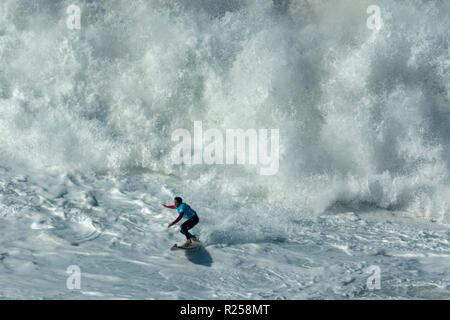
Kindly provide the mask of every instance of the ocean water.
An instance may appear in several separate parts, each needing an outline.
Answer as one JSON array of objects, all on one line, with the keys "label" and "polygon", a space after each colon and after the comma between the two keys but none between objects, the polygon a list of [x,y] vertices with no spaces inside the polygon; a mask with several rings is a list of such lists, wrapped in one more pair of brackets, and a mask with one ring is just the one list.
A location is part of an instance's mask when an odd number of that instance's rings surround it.
[{"label": "ocean water", "polygon": [[[332,0],[162,1],[76,1],[81,11],[81,29],[69,29],[67,9],[73,1],[35,0],[1,0],[0,9],[0,299],[450,299],[450,53],[449,49],[450,9],[449,1],[377,1],[382,19],[382,27],[375,31],[367,26],[369,1]],[[194,120],[224,133],[228,129],[280,129],[279,171],[272,175],[260,175],[256,165],[173,165],[171,134],[181,127],[193,133]],[[204,242],[202,250],[194,252],[170,252],[170,245],[184,240],[177,227],[166,228],[177,215],[160,204],[171,203],[174,196],[181,196],[199,213],[200,223],[192,230]],[[80,288],[68,289],[68,267],[79,266]],[[379,289],[367,285],[375,267],[379,272]]]}]

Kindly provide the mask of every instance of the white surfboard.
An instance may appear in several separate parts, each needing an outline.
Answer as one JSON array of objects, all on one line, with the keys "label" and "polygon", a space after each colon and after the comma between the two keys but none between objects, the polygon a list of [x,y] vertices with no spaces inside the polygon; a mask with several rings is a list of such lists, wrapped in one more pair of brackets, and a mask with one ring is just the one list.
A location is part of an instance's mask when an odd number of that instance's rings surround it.
[{"label": "white surfboard", "polygon": [[174,244],[174,246],[172,246],[170,250],[172,251],[177,250],[196,250],[200,248],[201,246],[201,242],[199,241],[193,241],[192,244],[185,246]]}]

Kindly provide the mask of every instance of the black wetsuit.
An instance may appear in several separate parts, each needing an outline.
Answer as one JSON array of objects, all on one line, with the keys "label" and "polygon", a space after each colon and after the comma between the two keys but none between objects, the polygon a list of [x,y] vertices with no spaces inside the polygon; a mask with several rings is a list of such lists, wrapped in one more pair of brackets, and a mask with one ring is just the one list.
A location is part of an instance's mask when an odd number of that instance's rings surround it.
[{"label": "black wetsuit", "polygon": [[193,228],[199,221],[198,215],[196,213],[195,215],[186,221],[181,225],[181,229],[180,232],[185,235],[188,240],[192,238],[194,236],[188,232],[188,230]]}]

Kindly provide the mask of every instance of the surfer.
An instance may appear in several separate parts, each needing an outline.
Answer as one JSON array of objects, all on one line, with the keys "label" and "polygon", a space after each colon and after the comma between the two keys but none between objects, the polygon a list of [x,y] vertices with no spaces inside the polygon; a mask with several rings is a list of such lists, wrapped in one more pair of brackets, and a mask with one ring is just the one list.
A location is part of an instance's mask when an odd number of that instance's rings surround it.
[{"label": "surfer", "polygon": [[183,218],[188,219],[181,226],[180,232],[186,236],[187,240],[182,246],[188,246],[192,244],[192,238],[195,242],[197,240],[196,237],[190,234],[188,230],[193,228],[199,221],[198,215],[188,204],[184,203],[181,197],[174,197],[174,205],[170,205],[162,204],[165,208],[172,209],[176,209],[179,215],[173,222],[168,225],[168,228],[175,224]]}]

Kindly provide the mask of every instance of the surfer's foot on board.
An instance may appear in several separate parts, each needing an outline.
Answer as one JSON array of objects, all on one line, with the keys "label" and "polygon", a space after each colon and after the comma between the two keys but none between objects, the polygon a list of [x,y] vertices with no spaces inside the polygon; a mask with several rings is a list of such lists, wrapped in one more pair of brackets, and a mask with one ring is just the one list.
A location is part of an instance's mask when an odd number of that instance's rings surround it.
[{"label": "surfer's foot on board", "polygon": [[188,246],[192,244],[192,241],[191,240],[187,240],[182,246]]}]

